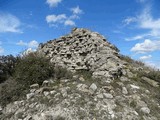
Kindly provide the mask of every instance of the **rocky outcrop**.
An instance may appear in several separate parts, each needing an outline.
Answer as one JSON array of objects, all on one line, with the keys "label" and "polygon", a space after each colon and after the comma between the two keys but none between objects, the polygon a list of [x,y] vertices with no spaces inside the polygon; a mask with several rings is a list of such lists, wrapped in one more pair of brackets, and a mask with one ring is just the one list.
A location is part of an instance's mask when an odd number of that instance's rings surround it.
[{"label": "rocky outcrop", "polygon": [[[159,86],[158,82],[156,82],[138,73],[142,71],[147,74],[144,67],[138,67],[121,59],[118,49],[107,41],[103,36],[95,32],[85,29],[80,29],[74,28],[71,33],[67,35],[40,45],[37,51],[49,58],[55,65],[64,67],[74,72],[73,74],[73,78],[69,79],[63,79],[58,80],[54,78],[47,80],[43,81],[42,86],[36,83],[30,86],[29,91],[24,99],[11,103],[4,107],[0,106],[0,120],[159,120],[160,116]],[[91,72],[93,77],[86,77],[86,75],[74,71],[84,71],[89,73]]]},{"label": "rocky outcrop", "polygon": [[63,36],[57,39],[46,42],[48,43],[42,44],[40,45],[38,51],[51,59],[51,63],[52,62],[60,66],[66,67],[68,69],[73,71],[78,70],[88,70],[93,72],[93,76],[97,77],[101,77],[114,78],[119,76],[122,74],[123,62],[119,57],[119,50],[113,45],[108,42],[103,36],[96,32],[92,32],[92,31],[86,29],[74,28],[71,33],[65,36]]},{"label": "rocky outcrop", "polygon": [[102,84],[100,80],[88,81],[83,78],[85,81],[79,81],[78,79],[83,77],[77,77],[75,81],[68,79],[62,79],[59,84],[54,84],[57,82],[54,80],[43,81],[43,85],[47,83],[47,85],[38,87],[38,84],[31,85],[30,89],[30,93],[26,94],[26,99],[12,103],[8,104],[3,110],[0,106],[0,119],[3,120],[142,120],[159,120],[160,105],[158,101],[152,97],[154,96],[149,89],[142,86],[136,85],[137,83],[134,81],[127,82],[125,81],[117,80],[111,83]]}]

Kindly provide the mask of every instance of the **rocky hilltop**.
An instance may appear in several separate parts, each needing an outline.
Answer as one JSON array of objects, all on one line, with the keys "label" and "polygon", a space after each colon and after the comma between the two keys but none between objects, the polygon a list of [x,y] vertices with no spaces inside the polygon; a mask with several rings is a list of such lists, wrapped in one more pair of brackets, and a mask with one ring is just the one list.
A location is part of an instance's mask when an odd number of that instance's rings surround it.
[{"label": "rocky hilltop", "polygon": [[[147,67],[136,61],[130,59],[119,54],[119,50],[113,45],[106,40],[103,36],[96,32],[93,32],[89,30],[80,28],[74,28],[70,34],[61,37],[57,39],[46,42],[48,43],[40,44],[37,52],[49,58],[51,62],[58,66],[66,68],[73,73],[73,79],[60,79],[57,83],[57,80],[52,78],[44,81],[42,85],[36,83],[30,86],[30,90],[25,99],[8,104],[6,107],[0,107],[0,119],[5,120],[160,120],[160,98],[159,89],[160,91],[159,83],[154,80],[144,75],[148,74],[152,70]],[[80,72],[84,74],[76,74],[80,71]],[[90,76],[86,76],[89,74],[90,72]]]},{"label": "rocky hilltop", "polygon": [[118,48],[117,48],[106,40],[103,36],[96,32],[92,32],[92,31],[86,29],[82,29],[74,28],[71,33],[66,36],[63,36],[59,38],[40,45],[38,51],[48,57],[51,58],[51,62],[52,62],[60,66],[65,67],[70,70],[76,71],[77,70],[88,70],[92,72],[93,72],[93,76],[98,77],[102,77],[111,78],[120,76],[122,74],[122,70],[124,67],[124,63],[120,58],[119,52]]}]

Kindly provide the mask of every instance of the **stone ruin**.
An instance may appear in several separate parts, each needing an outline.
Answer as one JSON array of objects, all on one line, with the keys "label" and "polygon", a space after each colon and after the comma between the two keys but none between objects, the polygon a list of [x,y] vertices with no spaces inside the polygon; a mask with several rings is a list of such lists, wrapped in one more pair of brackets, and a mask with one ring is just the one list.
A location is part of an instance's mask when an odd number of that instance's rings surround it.
[{"label": "stone ruin", "polygon": [[113,45],[107,41],[105,37],[96,32],[93,32],[87,29],[79,28],[74,28],[71,32],[71,33],[65,36],[63,36],[57,39],[51,40],[46,43],[42,44],[39,45],[38,51],[50,59],[51,62],[56,64],[56,65],[64,67],[72,71],[83,70],[91,71],[93,76],[93,77],[114,78],[120,76],[121,76],[124,63],[120,58],[119,50]]}]

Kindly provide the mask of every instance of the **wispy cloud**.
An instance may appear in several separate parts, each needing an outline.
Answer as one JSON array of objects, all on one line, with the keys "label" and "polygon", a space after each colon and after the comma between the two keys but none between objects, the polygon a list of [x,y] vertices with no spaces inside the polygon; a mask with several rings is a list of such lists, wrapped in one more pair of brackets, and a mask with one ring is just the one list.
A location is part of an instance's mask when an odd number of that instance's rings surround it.
[{"label": "wispy cloud", "polygon": [[151,14],[151,9],[149,6],[145,8],[140,16],[138,17],[139,23],[140,28],[152,30],[151,31],[152,34],[154,30],[155,32],[155,30],[160,32],[160,18],[156,19],[153,18]]},{"label": "wispy cloud", "polygon": [[126,25],[130,25],[132,23],[136,23],[137,30],[138,29],[150,30],[148,31],[150,32],[145,33],[142,35],[137,35],[133,37],[129,38],[126,39],[131,40],[137,40],[145,38],[146,36],[153,37],[151,38],[159,37],[160,35],[160,18],[155,19],[155,17],[154,19],[151,13],[151,7],[149,5],[145,5],[145,6],[142,12],[138,15],[134,17],[128,17],[124,20],[123,21],[124,24]]},{"label": "wispy cloud", "polygon": [[129,24],[137,21],[137,18],[135,17],[128,17],[122,21],[124,24],[125,25],[129,25]]},{"label": "wispy cloud", "polygon": [[131,49],[132,52],[141,53],[154,52],[152,51],[160,50],[160,46],[159,48],[160,44],[160,41],[156,40],[158,41],[154,41],[147,39],[143,42],[142,43],[138,43],[133,47]]},{"label": "wispy cloud", "polygon": [[21,40],[17,43],[16,44],[16,45],[23,46],[25,46],[29,48],[37,48],[39,44],[36,40],[33,40],[27,43],[28,42],[24,42]]},{"label": "wispy cloud", "polygon": [[19,19],[15,16],[11,14],[7,13],[4,13],[0,12],[0,33],[11,32],[18,33],[22,33],[22,30],[20,29],[21,23]]},{"label": "wispy cloud", "polygon": [[153,55],[145,55],[147,56],[142,56],[138,59],[143,60],[141,61],[147,60],[153,57],[151,56]]},{"label": "wispy cloud", "polygon": [[46,2],[51,8],[56,7],[57,7],[58,4],[62,2],[62,0],[47,0]]},{"label": "wispy cloud", "polygon": [[[141,40],[143,40],[143,42],[139,42],[137,43],[132,47],[130,51],[136,53],[141,54],[145,54],[149,53],[150,55],[141,56],[139,59],[145,62],[147,65],[158,68],[158,64],[155,60],[154,54],[152,54],[153,52],[160,51],[160,39],[159,41],[160,35],[160,17],[156,16],[156,18],[153,17],[152,12],[151,1],[147,0],[137,0],[143,7],[142,11],[140,12],[136,16],[126,17],[126,19],[122,21],[125,27],[129,26],[129,28],[134,27],[134,30],[140,31],[141,29],[141,34],[138,33],[137,35],[130,37],[125,38],[126,41]],[[150,62],[151,60],[153,62]],[[150,61],[148,61],[149,59]]]},{"label": "wispy cloud", "polygon": [[148,37],[151,35],[149,34],[140,34],[142,35],[137,35],[133,37],[127,38],[125,38],[126,41],[130,41],[139,40],[145,39],[143,38]]}]

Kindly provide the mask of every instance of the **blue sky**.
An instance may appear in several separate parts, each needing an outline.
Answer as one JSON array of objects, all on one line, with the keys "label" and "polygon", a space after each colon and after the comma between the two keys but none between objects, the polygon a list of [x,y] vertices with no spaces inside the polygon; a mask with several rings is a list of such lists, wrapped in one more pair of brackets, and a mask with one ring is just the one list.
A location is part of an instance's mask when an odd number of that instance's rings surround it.
[{"label": "blue sky", "polygon": [[70,32],[71,28],[75,27],[86,28],[96,31],[104,35],[109,41],[117,46],[120,50],[122,54],[127,55],[137,60],[141,60],[149,65],[160,68],[160,0],[99,0],[101,1],[93,0],[0,0],[0,55],[6,55],[10,54],[17,55],[26,49],[33,50],[37,48],[38,44],[57,38]]}]

